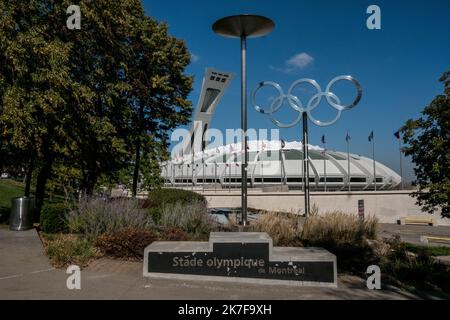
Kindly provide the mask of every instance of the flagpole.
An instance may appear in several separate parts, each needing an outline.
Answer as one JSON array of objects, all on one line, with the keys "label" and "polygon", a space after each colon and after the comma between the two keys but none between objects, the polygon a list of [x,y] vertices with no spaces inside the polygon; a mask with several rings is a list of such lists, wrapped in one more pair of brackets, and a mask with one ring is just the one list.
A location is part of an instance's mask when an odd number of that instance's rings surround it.
[{"label": "flagpole", "polygon": [[401,182],[401,190],[405,189],[404,188],[403,172],[402,155],[402,150],[401,137],[397,140],[399,140],[399,145],[400,161],[400,166]]},{"label": "flagpole", "polygon": [[377,191],[377,186],[376,169],[375,152],[375,137],[373,134],[372,140],[373,158],[373,164],[374,182],[374,191]]}]

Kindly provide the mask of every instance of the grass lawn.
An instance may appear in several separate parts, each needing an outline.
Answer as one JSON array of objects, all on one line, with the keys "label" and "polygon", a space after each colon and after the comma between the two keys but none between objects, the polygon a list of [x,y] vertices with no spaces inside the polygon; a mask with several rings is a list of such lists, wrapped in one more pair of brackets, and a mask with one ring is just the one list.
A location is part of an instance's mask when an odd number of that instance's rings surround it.
[{"label": "grass lawn", "polygon": [[437,247],[433,246],[420,246],[407,243],[406,246],[407,250],[417,254],[417,253],[425,251],[430,255],[433,256],[450,256],[450,247],[441,246]]},{"label": "grass lawn", "polygon": [[24,192],[24,186],[22,182],[17,181],[9,179],[0,179],[0,223],[3,223],[7,222],[7,218],[9,214],[11,207],[11,198],[23,196]]}]

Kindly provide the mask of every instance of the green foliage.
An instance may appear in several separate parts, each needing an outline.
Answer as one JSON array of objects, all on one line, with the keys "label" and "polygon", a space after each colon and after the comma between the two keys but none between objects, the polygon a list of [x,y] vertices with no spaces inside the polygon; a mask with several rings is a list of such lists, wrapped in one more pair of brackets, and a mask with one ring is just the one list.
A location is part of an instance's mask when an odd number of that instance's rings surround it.
[{"label": "green foliage", "polygon": [[162,213],[162,209],[159,207],[153,207],[148,209],[148,213],[152,218],[155,223],[158,224],[160,223]]},{"label": "green foliage", "polygon": [[442,76],[440,80],[444,85],[444,93],[437,96],[422,112],[422,117],[415,120],[410,119],[402,129],[404,143],[406,144],[405,153],[407,156],[411,156],[415,166],[414,170],[417,178],[419,190],[412,195],[417,198],[417,204],[421,206],[423,210],[430,213],[434,213],[440,210],[443,217],[450,217],[450,70]]},{"label": "green foliage", "polygon": [[167,26],[145,15],[143,7],[139,0],[78,0],[82,14],[82,30],[69,30],[66,26],[66,10],[72,1],[26,0],[0,1],[0,169],[5,165],[28,167],[32,162],[36,170],[36,196],[39,209],[43,202],[45,187],[59,191],[61,186],[67,186],[66,195],[80,189],[88,194],[92,193],[100,176],[116,178],[118,171],[135,165],[139,176],[138,162],[141,157],[151,162],[150,170],[143,172],[145,186],[157,186],[159,173],[154,169],[156,162],[166,156],[169,134],[173,128],[188,121],[192,111],[191,103],[187,98],[192,88],[192,78],[184,73],[190,61],[190,55],[184,42],[169,35]]},{"label": "green foliage", "polygon": [[416,248],[416,254],[411,254],[409,251],[410,244],[402,243],[398,237],[386,241],[390,246],[390,250],[387,256],[381,260],[380,266],[387,278],[391,281],[402,286],[407,285],[414,290],[418,289],[425,290],[442,291],[450,293],[450,267],[446,265],[440,264],[435,262],[430,254],[430,251],[426,248]]},{"label": "green foliage", "polygon": [[407,243],[405,245],[405,249],[411,252],[416,253],[424,253],[431,256],[450,256],[450,247],[438,246],[419,246]]},{"label": "green foliage", "polygon": [[167,204],[176,204],[174,203],[187,204],[195,201],[197,202],[201,202],[206,204],[206,200],[204,196],[194,192],[188,190],[174,189],[157,189],[150,192],[148,196],[148,200],[149,200],[153,207],[160,207]]},{"label": "green foliage", "polygon": [[63,203],[49,203],[44,205],[41,212],[40,221],[40,226],[43,232],[51,234],[56,233],[63,232],[67,232],[68,230],[67,222],[65,218],[67,212],[69,212],[70,208],[69,206]]},{"label": "green foliage", "polygon": [[99,254],[91,242],[85,238],[72,235],[58,234],[56,235],[44,235],[43,239],[46,248],[45,250],[53,265],[57,267],[66,267],[73,264],[83,267],[87,266],[90,260],[99,256]]}]

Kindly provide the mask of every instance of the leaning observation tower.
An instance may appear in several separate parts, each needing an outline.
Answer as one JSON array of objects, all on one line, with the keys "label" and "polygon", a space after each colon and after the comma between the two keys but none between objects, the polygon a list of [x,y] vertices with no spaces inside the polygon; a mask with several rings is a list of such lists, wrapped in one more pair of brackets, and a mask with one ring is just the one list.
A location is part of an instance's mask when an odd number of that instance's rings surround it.
[{"label": "leaning observation tower", "polygon": [[[241,143],[210,147],[205,140],[205,134],[218,104],[235,75],[210,68],[206,71],[200,96],[193,122],[189,133],[191,138],[186,140],[179,154],[169,161],[161,163],[161,173],[166,187],[190,187],[194,186],[225,189],[240,188],[241,184],[241,169],[243,158]],[[401,178],[396,172],[379,162],[375,162],[376,181],[374,178],[373,159],[354,154],[348,154],[344,152],[323,149],[317,146],[308,145],[309,155],[309,177],[310,189],[315,191],[366,190],[375,190],[375,180],[377,190],[387,190],[397,188],[401,182]],[[265,141],[249,141],[248,152],[248,186],[253,189],[268,186],[285,185],[294,190],[301,190],[303,186],[303,146],[301,142]],[[194,148],[195,141],[200,141],[201,146]],[[202,150],[195,153],[191,150]]]}]

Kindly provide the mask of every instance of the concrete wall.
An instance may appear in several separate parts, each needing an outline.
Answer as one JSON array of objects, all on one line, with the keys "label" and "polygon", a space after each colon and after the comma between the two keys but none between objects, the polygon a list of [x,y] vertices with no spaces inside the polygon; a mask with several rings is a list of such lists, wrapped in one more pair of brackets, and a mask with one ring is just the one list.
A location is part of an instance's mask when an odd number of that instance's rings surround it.
[{"label": "concrete wall", "polygon": [[[411,197],[408,192],[402,191],[385,191],[375,192],[315,192],[311,193],[311,205],[316,204],[319,209],[319,214],[323,214],[330,211],[338,210],[358,214],[358,200],[364,200],[365,204],[365,215],[376,215],[382,223],[396,223],[400,217],[413,216],[431,216],[422,212],[419,206],[415,205],[415,199]],[[304,210],[304,200],[303,193],[294,191],[286,192],[263,192],[250,189],[248,197],[248,207],[258,209],[288,212],[297,212]],[[209,207],[216,207],[214,208],[226,207],[233,208],[241,206],[241,199],[239,191],[231,191],[222,190],[218,191],[197,191],[206,197]],[[442,219],[439,213],[433,216],[437,225],[450,225],[450,219]]]}]

